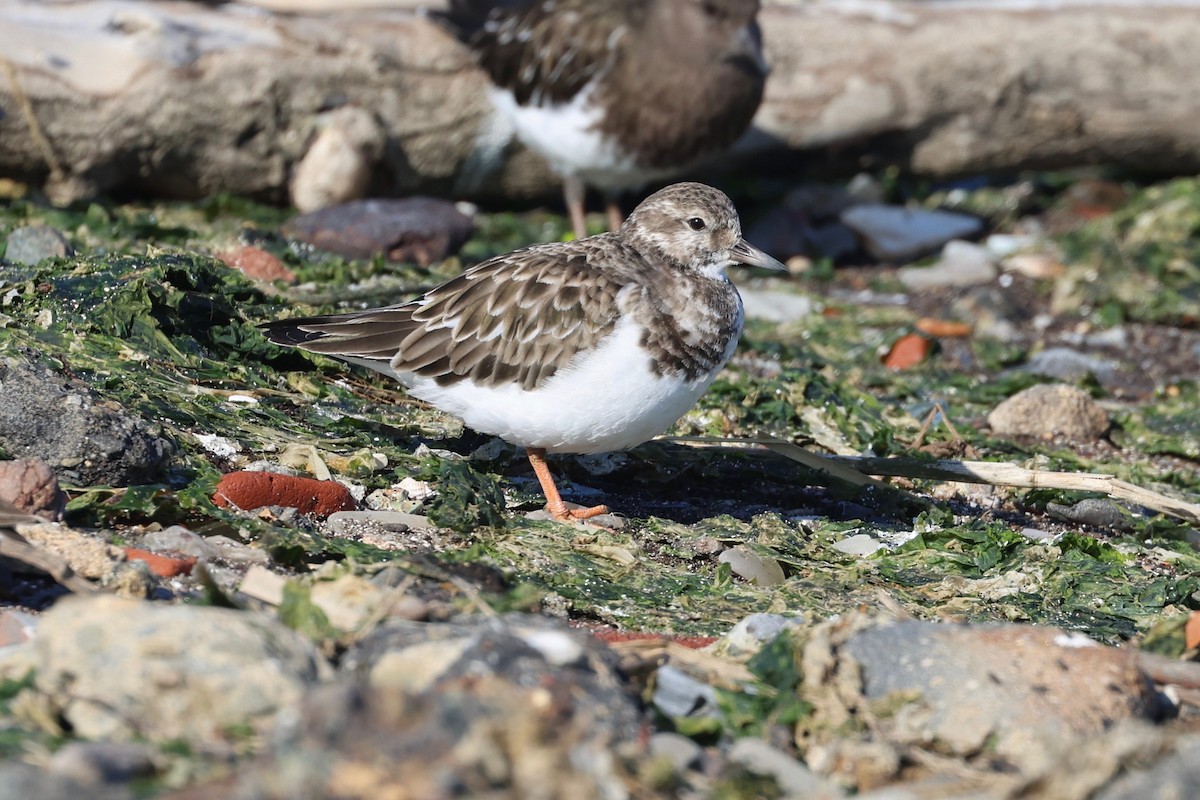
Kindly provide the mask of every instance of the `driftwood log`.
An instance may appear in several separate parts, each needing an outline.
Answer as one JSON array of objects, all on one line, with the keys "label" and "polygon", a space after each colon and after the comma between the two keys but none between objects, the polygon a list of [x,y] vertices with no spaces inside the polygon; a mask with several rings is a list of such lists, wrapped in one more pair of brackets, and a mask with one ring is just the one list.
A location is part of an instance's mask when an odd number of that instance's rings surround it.
[{"label": "driftwood log", "polygon": [[[370,128],[362,148],[374,194],[430,193],[480,197],[532,198],[556,195],[558,183],[536,157],[509,143],[491,112],[482,76],[453,39],[410,9],[379,8],[281,13],[251,5],[117,0],[41,2],[0,1],[0,176],[32,184],[63,200],[111,193],[189,198],[225,191],[281,202],[288,200],[288,182],[332,109],[353,107]],[[1144,171],[1200,171],[1200,63],[1200,8],[1189,0],[1085,3],[1008,0],[918,2],[819,0],[766,6],[761,18],[772,75],[754,128],[716,170],[794,172],[798,179],[893,165],[915,173],[938,176],[1103,163]]]}]

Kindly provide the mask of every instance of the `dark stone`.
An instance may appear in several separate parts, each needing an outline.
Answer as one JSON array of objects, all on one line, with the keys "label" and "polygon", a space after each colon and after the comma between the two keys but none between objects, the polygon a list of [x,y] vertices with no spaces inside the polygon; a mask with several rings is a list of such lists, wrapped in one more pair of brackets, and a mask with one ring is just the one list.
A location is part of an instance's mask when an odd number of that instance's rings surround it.
[{"label": "dark stone", "polygon": [[780,259],[801,255],[817,258],[824,257],[836,262],[847,260],[861,251],[858,235],[848,227],[837,221],[836,216],[855,201],[845,191],[837,188],[816,185],[794,191],[780,204],[763,215],[747,232],[747,240]]},{"label": "dark stone", "polygon": [[110,403],[100,401],[81,383],[61,375],[31,360],[16,358],[0,358],[0,449],[15,457],[44,459],[63,481],[80,486],[101,485],[124,486],[141,484],[153,481],[175,453],[175,445],[142,419]]},{"label": "dark stone", "polygon": [[382,254],[391,262],[414,262],[424,266],[457,253],[473,232],[473,221],[448,201],[424,196],[400,199],[361,200],[324,208],[295,218],[282,227],[285,235],[347,258],[367,259]]},{"label": "dark stone", "polygon": [[1051,502],[1047,504],[1046,510],[1049,515],[1061,520],[1095,528],[1115,530],[1132,530],[1131,518],[1113,501],[1100,498],[1088,498],[1071,505],[1065,505]]},{"label": "dark stone", "polygon": [[150,778],[157,773],[155,748],[143,743],[106,741],[86,742],[76,741],[67,743],[52,756],[48,767],[53,773],[70,778],[90,787],[103,784],[122,784],[140,778]]},{"label": "dark stone", "polygon": [[35,265],[46,259],[56,257],[68,257],[74,255],[74,251],[64,234],[54,228],[42,224],[14,229],[8,236],[4,257],[8,262],[25,265]]}]

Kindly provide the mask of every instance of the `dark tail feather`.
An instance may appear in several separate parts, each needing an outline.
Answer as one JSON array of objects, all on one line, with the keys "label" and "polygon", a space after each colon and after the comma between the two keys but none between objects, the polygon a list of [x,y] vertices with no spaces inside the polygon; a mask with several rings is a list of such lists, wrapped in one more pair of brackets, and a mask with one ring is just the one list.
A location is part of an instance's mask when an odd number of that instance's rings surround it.
[{"label": "dark tail feather", "polygon": [[257,326],[268,340],[274,343],[287,346],[297,346],[302,347],[306,344],[318,339],[325,338],[328,334],[318,331],[305,330],[299,326],[303,323],[310,323],[321,320],[321,318],[306,318],[308,319],[280,320],[263,323]]}]

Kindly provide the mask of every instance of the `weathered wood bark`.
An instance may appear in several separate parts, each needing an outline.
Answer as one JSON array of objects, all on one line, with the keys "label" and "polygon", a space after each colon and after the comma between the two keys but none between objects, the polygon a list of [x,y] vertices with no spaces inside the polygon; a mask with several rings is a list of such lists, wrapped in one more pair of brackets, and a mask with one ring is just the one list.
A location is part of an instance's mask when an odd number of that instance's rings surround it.
[{"label": "weathered wood bark", "polygon": [[[289,175],[312,142],[321,112],[348,103],[374,114],[387,143],[373,157],[373,192],[530,197],[556,194],[557,183],[535,156],[503,143],[487,102],[484,79],[458,44],[423,18],[407,11],[389,10],[274,15],[246,6],[92,0],[50,4],[0,0],[0,175],[45,185],[62,198],[104,193],[191,197],[225,191],[285,201]],[[1038,7],[1034,2],[824,3],[767,6],[761,17],[773,73],[754,129],[718,167],[728,170],[795,165],[804,174],[843,172],[887,164],[934,176],[1023,168],[1107,163],[1145,170],[1184,172],[1200,169],[1200,47],[1200,10],[1185,0]]]}]

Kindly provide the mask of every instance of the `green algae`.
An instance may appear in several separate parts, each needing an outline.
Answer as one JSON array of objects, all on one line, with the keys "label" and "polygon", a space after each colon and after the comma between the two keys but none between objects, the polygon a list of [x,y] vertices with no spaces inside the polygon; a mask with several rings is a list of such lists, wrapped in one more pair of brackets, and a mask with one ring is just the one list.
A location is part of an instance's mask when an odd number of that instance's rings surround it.
[{"label": "green algae", "polygon": [[[883,592],[915,616],[1056,623],[1111,641],[1140,636],[1169,613],[1196,607],[1198,564],[1185,528],[1156,517],[1134,516],[1132,533],[1101,540],[1073,529],[1051,542],[1021,536],[1021,523],[936,502],[927,513],[840,496],[816,476],[780,458],[714,454],[653,444],[638,449],[608,483],[608,503],[632,509],[627,529],[587,532],[523,517],[541,502],[517,453],[485,461],[416,449],[422,443],[461,450],[462,424],[405,396],[381,376],[266,342],[253,327],[264,320],[410,296],[483,258],[530,242],[564,237],[564,219],[543,213],[486,215],[462,256],[430,268],[335,258],[292,245],[277,234],[283,214],[229,197],[195,206],[49,208],[14,202],[0,214],[0,232],[35,220],[63,228],[84,255],[4,270],[0,355],[31,347],[88,383],[97,395],[159,424],[181,447],[176,462],[157,484],[137,487],[76,487],[68,511],[72,524],[103,529],[182,522],[196,530],[254,541],[282,565],[303,569],[324,560],[343,560],[362,571],[385,563],[438,581],[469,564],[498,568],[507,584],[487,594],[495,608],[526,607],[558,596],[573,615],[631,629],[714,636],[754,611],[799,611],[820,618],[877,602]],[[971,341],[977,369],[969,374],[933,358],[912,370],[896,372],[879,363],[879,353],[914,323],[907,309],[844,306],[790,325],[750,321],[737,359],[674,431],[713,436],[773,436],[842,452],[906,455],[923,417],[937,405],[983,459],[1035,462],[1040,467],[1104,471],[1195,497],[1195,470],[1147,461],[1151,454],[1197,460],[1196,386],[1185,383],[1153,402],[1120,411],[1114,441],[1136,456],[1120,460],[1046,445],[996,440],[977,424],[995,404],[1038,379],[1004,369],[1027,357],[1024,349],[983,339]],[[289,521],[217,508],[210,499],[217,480],[232,462],[204,444],[210,435],[226,440],[242,460],[271,459],[289,444],[307,444],[361,466],[363,453],[383,455],[388,469],[346,468],[367,491],[387,488],[406,475],[429,481],[440,493],[425,514],[463,539],[436,553],[400,553],[325,534],[312,520]],[[1196,183],[1185,181],[1148,189],[1120,212],[1061,238],[1072,269],[1085,266],[1100,277],[1058,299],[1118,309],[1120,319],[1187,320],[1194,301],[1190,264]],[[290,290],[255,285],[210,255],[245,241],[270,250],[299,275],[303,286]],[[747,583],[716,560],[717,551],[742,544],[783,567],[785,582],[766,588]],[[681,492],[694,481],[712,493],[686,521],[640,509],[638,493]],[[845,555],[833,543],[857,532],[908,542],[865,558]],[[1048,497],[1013,492],[1008,508],[1039,511]],[[925,441],[945,444],[956,437],[936,424]],[[719,495],[749,498],[732,511]],[[1117,270],[1128,262],[1141,265],[1133,279]],[[1135,295],[1152,291],[1162,296],[1147,305]],[[1145,216],[1168,233],[1150,236]],[[1172,554],[1165,560],[1148,555],[1153,546]]]},{"label": "green algae", "polygon": [[1057,238],[1071,268],[1056,293],[1058,310],[1093,308],[1100,322],[1111,324],[1125,320],[1194,324],[1200,319],[1200,241],[1195,234],[1200,230],[1200,178],[1182,178],[1146,188],[1136,193],[1125,206],[1114,213],[1088,223]]},{"label": "green algae", "polygon": [[747,662],[746,666],[753,678],[753,691],[717,690],[718,706],[725,730],[735,736],[765,736],[776,726],[792,728],[813,711],[812,704],[803,699],[802,687],[803,671],[800,663],[801,649],[791,635],[785,631],[766,644]]}]

